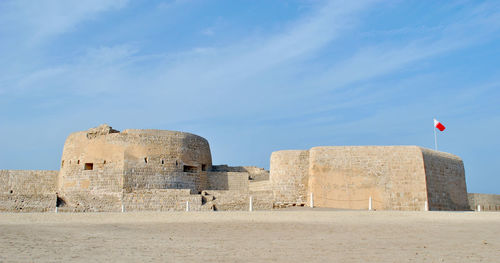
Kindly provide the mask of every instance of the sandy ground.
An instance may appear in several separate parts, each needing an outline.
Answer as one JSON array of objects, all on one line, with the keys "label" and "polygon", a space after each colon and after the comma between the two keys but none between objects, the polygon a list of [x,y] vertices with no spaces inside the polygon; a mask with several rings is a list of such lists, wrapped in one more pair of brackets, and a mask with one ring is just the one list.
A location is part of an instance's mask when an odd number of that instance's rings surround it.
[{"label": "sandy ground", "polygon": [[105,261],[122,262],[500,262],[500,212],[410,212],[293,210],[295,211],[229,212],[128,213],[60,213],[0,214],[0,262],[101,262]]}]

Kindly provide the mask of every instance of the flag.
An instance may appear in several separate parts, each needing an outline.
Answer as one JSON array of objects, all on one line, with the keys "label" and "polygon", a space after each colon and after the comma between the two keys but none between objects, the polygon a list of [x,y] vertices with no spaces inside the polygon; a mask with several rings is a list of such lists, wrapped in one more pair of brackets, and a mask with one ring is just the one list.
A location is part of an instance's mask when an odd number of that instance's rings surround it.
[{"label": "flag", "polygon": [[435,128],[439,129],[440,131],[444,131],[446,129],[444,125],[438,121],[439,120],[434,119],[434,124]]}]

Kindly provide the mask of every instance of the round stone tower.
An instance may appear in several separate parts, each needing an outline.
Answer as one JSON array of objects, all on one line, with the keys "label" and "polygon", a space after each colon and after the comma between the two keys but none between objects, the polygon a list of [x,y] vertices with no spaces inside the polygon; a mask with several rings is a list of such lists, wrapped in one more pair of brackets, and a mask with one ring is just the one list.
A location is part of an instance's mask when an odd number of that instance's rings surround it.
[{"label": "round stone tower", "polygon": [[121,198],[122,191],[128,192],[141,189],[190,189],[192,193],[197,193],[207,188],[207,171],[211,170],[212,163],[209,145],[206,139],[190,133],[162,130],[125,130],[120,132],[107,125],[102,125],[87,131],[72,133],[65,142],[58,181],[59,185],[59,195],[64,197],[64,202],[76,203],[81,202],[106,202],[115,203],[112,199]]}]

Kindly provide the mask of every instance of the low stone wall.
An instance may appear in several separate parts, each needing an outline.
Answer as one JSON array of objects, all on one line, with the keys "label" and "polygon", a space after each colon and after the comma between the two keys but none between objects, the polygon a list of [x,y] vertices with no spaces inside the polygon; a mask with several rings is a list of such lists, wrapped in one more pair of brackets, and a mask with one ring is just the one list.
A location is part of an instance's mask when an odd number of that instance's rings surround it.
[{"label": "low stone wall", "polygon": [[220,190],[213,190],[209,191],[204,191],[202,194],[205,203],[204,205],[208,210],[223,211],[249,211],[250,197],[251,195],[253,199],[253,210],[268,210],[273,208],[273,196],[272,191],[267,191],[251,192],[243,193],[239,191],[229,190],[224,191]]},{"label": "low stone wall", "polygon": [[248,173],[249,177],[250,180],[259,181],[265,180],[269,180],[269,171],[259,167],[253,166],[237,166],[219,165],[216,165],[212,166],[212,171],[215,172],[244,172]]},{"label": "low stone wall", "polygon": [[249,174],[246,172],[208,172],[207,179],[208,177],[208,188],[205,190],[231,190],[248,191],[249,185]]},{"label": "low stone wall", "polygon": [[73,192],[64,194],[59,196],[58,203],[58,212],[117,212],[121,211],[121,203],[122,193],[105,192],[95,193],[90,194],[85,191],[78,191],[80,192],[73,191]]},{"label": "low stone wall", "polygon": [[58,171],[46,170],[0,170],[0,193],[19,194],[40,194],[55,193],[57,188],[57,181]]},{"label": "low stone wall", "polygon": [[249,190],[252,191],[272,191],[272,186],[269,180],[264,180],[266,181],[250,181],[249,184]]},{"label": "low stone wall", "polygon": [[54,211],[56,206],[56,199],[57,179],[58,171],[36,170],[0,170],[0,212],[41,212]]},{"label": "low stone wall", "polygon": [[50,212],[55,211],[57,197],[55,193],[53,194],[38,194],[34,195],[12,194],[0,194],[0,212]]},{"label": "low stone wall", "polygon": [[123,203],[125,211],[186,211],[186,202],[189,201],[189,211],[198,211],[202,210],[202,198],[200,194],[194,195],[190,195],[190,189],[155,189],[153,190],[137,190],[131,193],[124,194]]},{"label": "low stone wall", "polygon": [[468,195],[468,199],[470,207],[473,210],[478,210],[478,205],[482,206],[481,207],[481,211],[500,211],[500,195],[489,194],[469,193]]}]

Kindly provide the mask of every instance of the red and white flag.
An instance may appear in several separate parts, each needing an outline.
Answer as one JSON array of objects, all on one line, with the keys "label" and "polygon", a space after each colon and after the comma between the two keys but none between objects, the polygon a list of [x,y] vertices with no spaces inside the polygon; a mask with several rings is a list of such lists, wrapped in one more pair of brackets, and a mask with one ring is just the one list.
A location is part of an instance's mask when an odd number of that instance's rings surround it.
[{"label": "red and white flag", "polygon": [[444,125],[438,121],[439,120],[434,119],[434,124],[435,128],[439,129],[440,131],[444,131],[446,129]]}]

